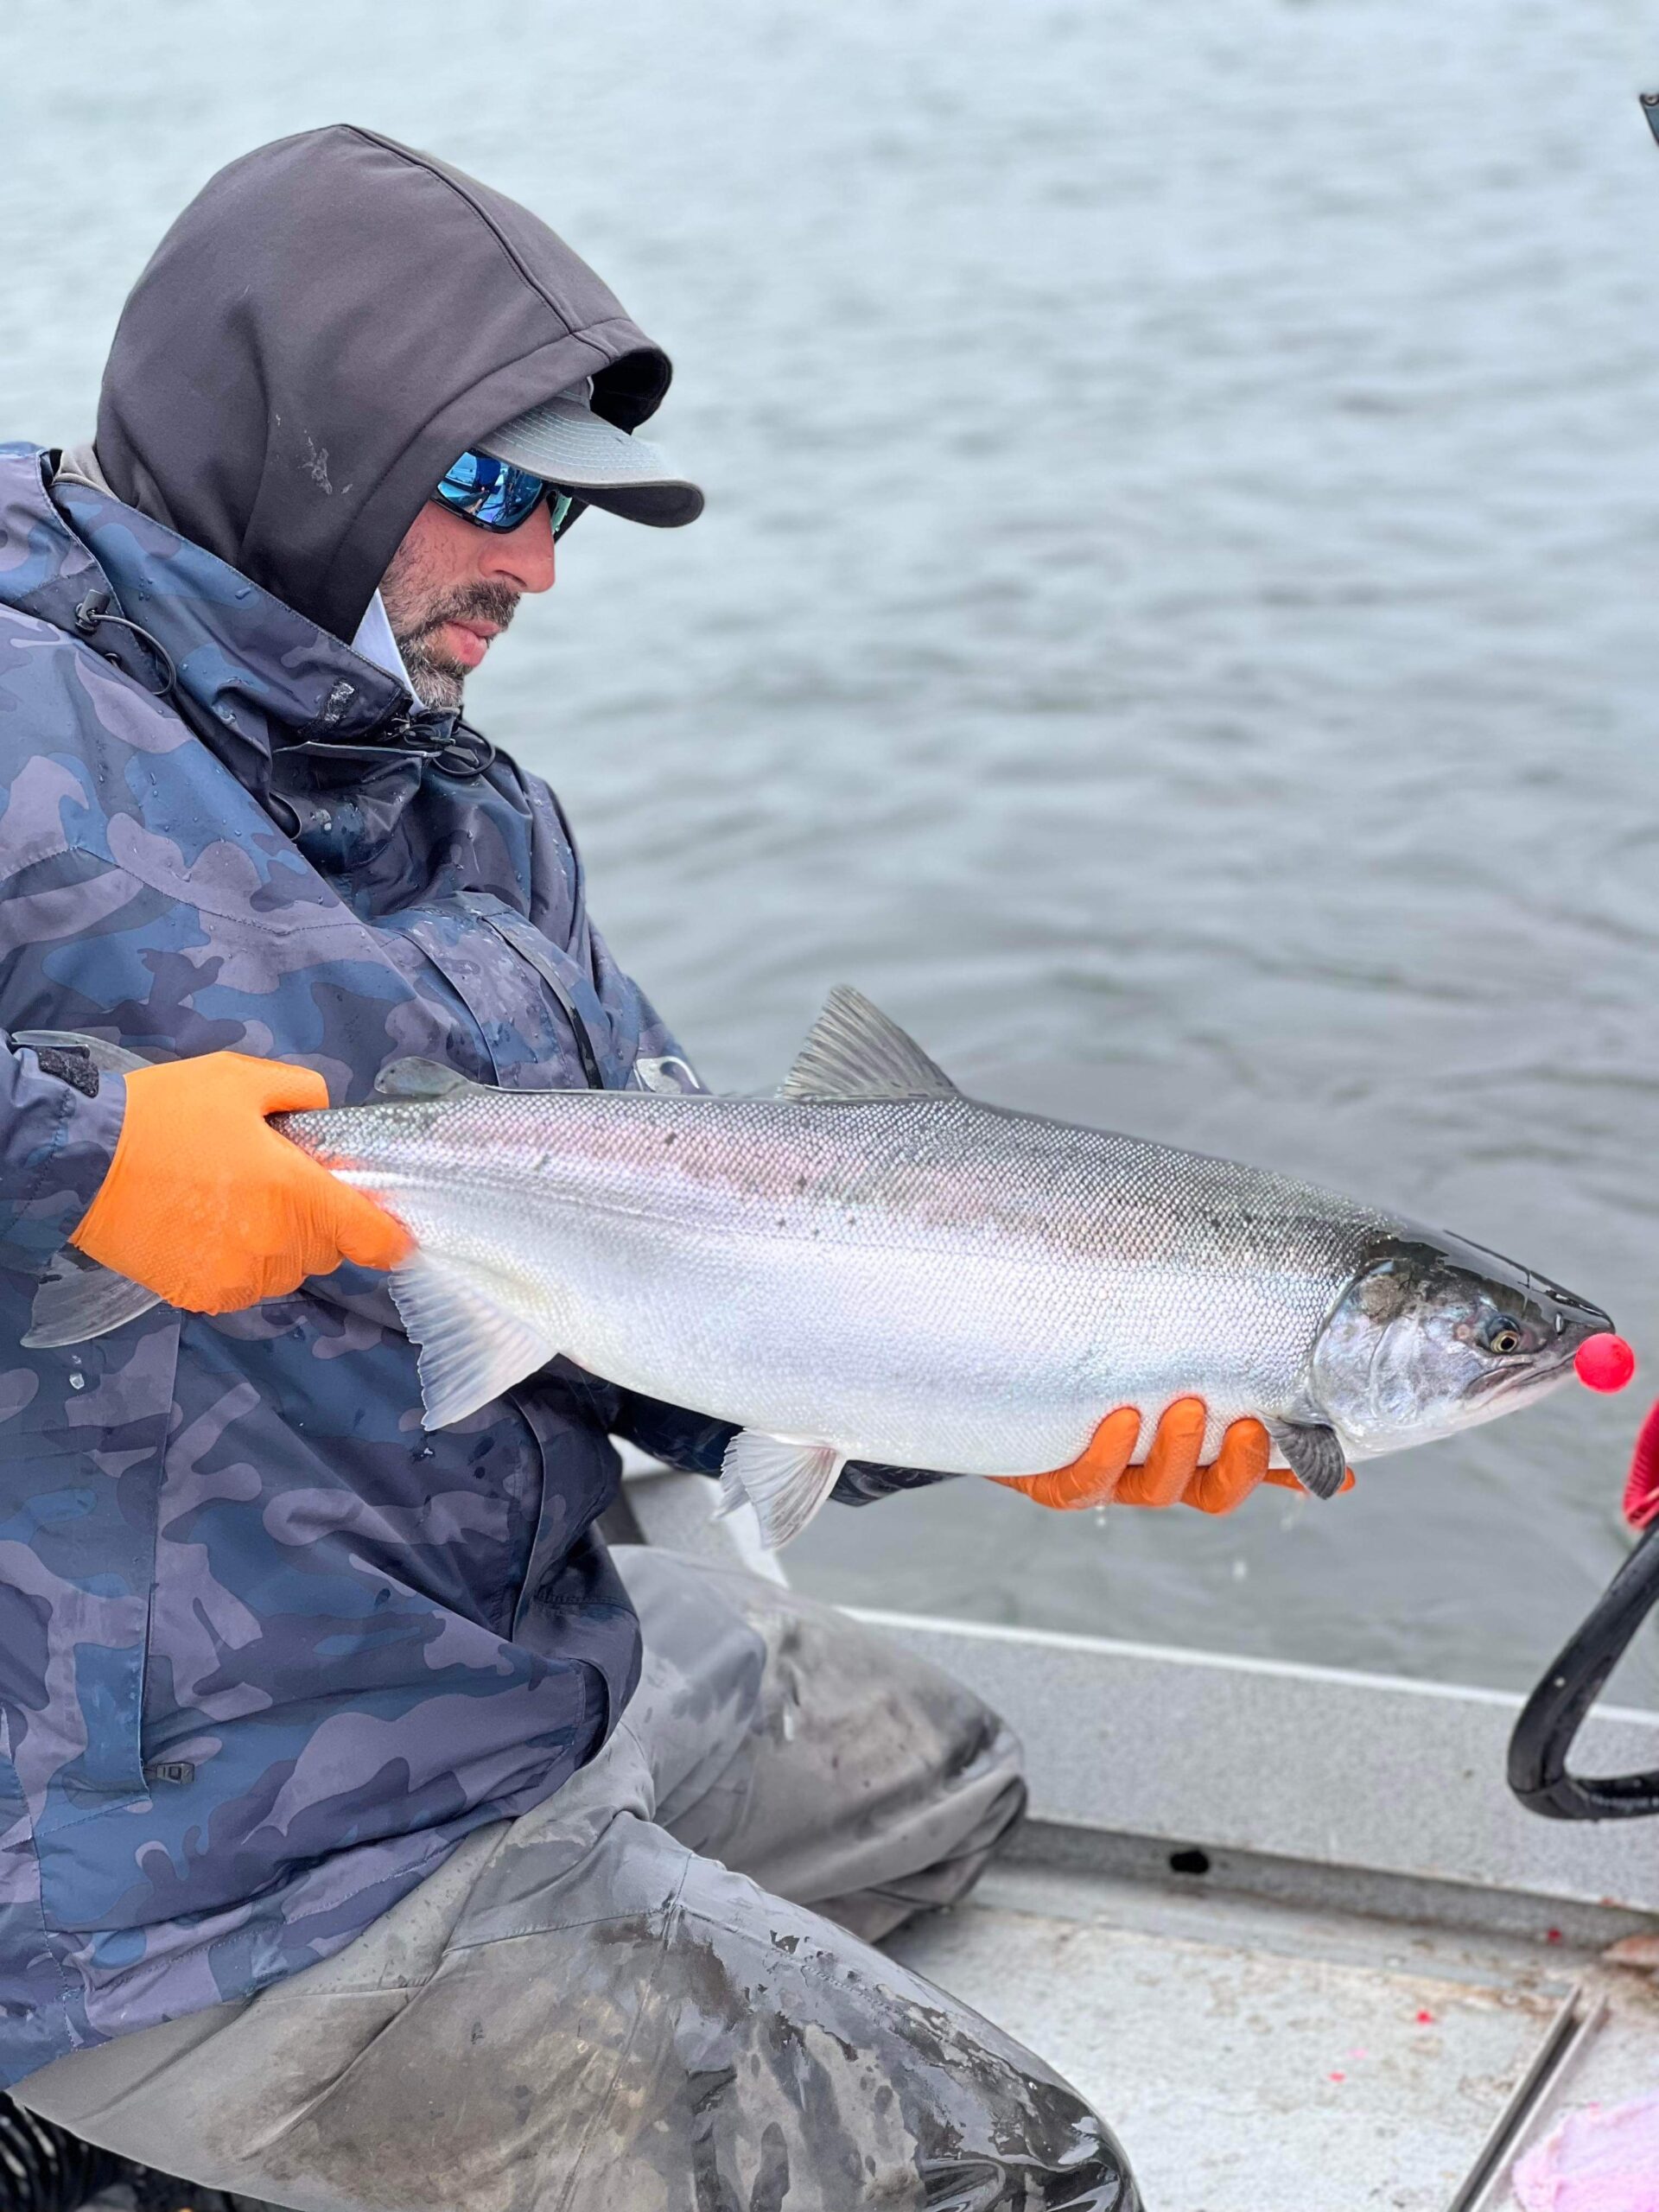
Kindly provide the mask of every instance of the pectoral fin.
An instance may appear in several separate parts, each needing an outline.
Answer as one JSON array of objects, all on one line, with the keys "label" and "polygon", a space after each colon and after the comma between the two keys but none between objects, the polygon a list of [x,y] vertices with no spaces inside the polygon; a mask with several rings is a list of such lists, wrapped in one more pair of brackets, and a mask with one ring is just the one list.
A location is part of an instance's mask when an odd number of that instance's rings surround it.
[{"label": "pectoral fin", "polygon": [[556,1357],[561,1347],[505,1303],[505,1287],[485,1269],[417,1250],[408,1262],[391,1273],[391,1290],[407,1334],[418,1347],[424,1425],[429,1431],[462,1420]]},{"label": "pectoral fin", "polygon": [[781,1548],[805,1527],[832,1490],[848,1455],[833,1446],[744,1429],[728,1442],[722,1459],[721,1515],[728,1514],[747,1499],[755,1507],[763,1541],[770,1549]]},{"label": "pectoral fin", "polygon": [[1318,1498],[1327,1499],[1335,1496],[1342,1486],[1346,1472],[1346,1454],[1343,1444],[1332,1428],[1325,1424],[1304,1425],[1270,1421],[1267,1425],[1273,1442],[1304,1488]]}]

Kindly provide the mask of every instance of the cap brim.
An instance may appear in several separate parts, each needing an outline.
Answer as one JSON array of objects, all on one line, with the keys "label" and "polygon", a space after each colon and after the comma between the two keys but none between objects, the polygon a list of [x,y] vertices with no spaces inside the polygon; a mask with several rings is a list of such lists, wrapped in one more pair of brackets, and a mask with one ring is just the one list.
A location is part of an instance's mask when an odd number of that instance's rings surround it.
[{"label": "cap brim", "polygon": [[531,409],[477,442],[477,449],[578,494],[586,503],[656,527],[678,527],[696,519],[705,504],[702,489],[673,469],[659,448],[624,431],[576,401],[560,397]]}]

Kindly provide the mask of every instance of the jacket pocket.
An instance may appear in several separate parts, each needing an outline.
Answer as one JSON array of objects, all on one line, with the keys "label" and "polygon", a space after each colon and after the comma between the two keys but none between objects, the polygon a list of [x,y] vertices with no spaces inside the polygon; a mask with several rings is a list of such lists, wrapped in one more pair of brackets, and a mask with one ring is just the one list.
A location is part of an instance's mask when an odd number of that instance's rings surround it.
[{"label": "jacket pocket", "polygon": [[135,1808],[147,1800],[143,1721],[161,1470],[173,1398],[180,1317],[165,1309],[71,1352],[55,1354],[23,1414],[0,1427],[0,1691],[14,1762],[35,1831],[47,1923],[61,1929],[95,1925],[116,1885],[130,1881],[92,1833],[113,1815],[130,1831]]},{"label": "jacket pocket", "polygon": [[463,893],[452,900],[403,911],[391,924],[419,949],[477,1023],[495,1083],[508,1088],[621,1088],[626,1085],[632,1052],[628,1040],[619,1039],[600,995],[582,965],[504,900],[484,893]]},{"label": "jacket pocket", "polygon": [[532,969],[557,1002],[573,1038],[588,1088],[624,1088],[639,1039],[618,1037],[613,1018],[585,968],[518,912],[492,893],[463,893],[461,901]]}]

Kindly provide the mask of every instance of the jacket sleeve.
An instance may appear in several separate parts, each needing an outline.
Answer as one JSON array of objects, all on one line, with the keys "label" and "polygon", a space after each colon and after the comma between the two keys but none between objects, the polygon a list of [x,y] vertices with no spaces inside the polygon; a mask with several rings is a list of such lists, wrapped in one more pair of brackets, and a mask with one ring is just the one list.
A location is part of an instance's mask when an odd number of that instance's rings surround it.
[{"label": "jacket sleeve", "polygon": [[124,1083],[119,1075],[96,1073],[76,1058],[16,1047],[0,1033],[0,1257],[8,1268],[39,1275],[78,1225],[105,1179],[118,1138],[124,1105]]},{"label": "jacket sleeve", "polygon": [[[733,1425],[666,1405],[633,1392],[620,1391],[614,1431],[656,1459],[685,1471],[717,1476],[726,1444],[736,1432]],[[842,1469],[831,1496],[836,1503],[861,1506],[895,1492],[927,1487],[955,1478],[941,1472],[850,1460]]]}]

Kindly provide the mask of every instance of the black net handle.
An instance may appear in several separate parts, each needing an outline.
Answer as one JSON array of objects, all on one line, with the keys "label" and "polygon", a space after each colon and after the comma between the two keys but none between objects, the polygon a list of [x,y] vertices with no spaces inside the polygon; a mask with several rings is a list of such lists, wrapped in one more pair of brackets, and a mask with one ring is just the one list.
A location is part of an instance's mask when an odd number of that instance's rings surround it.
[{"label": "black net handle", "polygon": [[128,2171],[124,2161],[24,2110],[9,2097],[0,2094],[0,2205],[21,2212],[74,2212]]},{"label": "black net handle", "polygon": [[1586,1714],[1632,1638],[1659,1599],[1659,1524],[1658,1520],[1649,1526],[1591,1612],[1557,1656],[1527,1701],[1511,1737],[1508,1758],[1509,1787],[1525,1807],[1544,1817],[1578,1821],[1625,1819],[1659,1815],[1659,1770],[1626,1776],[1586,1778],[1568,1771],[1567,1758]]},{"label": "black net handle", "polygon": [[0,2212],[77,2212],[116,2182],[130,2190],[137,2212],[278,2212],[273,2209],[137,2165],[22,2107],[11,2098],[0,2092]]}]

